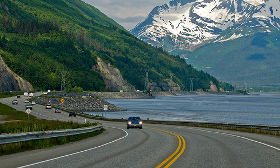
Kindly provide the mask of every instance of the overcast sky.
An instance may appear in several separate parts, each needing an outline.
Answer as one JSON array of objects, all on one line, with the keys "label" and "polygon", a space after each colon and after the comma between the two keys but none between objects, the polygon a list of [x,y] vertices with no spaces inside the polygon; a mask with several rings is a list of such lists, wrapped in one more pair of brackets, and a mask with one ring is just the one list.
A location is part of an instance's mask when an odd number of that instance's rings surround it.
[{"label": "overcast sky", "polygon": [[152,10],[154,7],[162,5],[172,0],[82,0],[85,2],[92,5],[98,9],[109,17],[113,19],[128,30],[129,30],[135,27],[139,22],[144,20]]}]

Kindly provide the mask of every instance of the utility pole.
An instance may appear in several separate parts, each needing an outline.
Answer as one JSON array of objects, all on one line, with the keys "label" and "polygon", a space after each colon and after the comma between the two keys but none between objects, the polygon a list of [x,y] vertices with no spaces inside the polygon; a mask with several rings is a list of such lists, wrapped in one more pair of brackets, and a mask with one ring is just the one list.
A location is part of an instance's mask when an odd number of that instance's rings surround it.
[{"label": "utility pole", "polygon": [[67,71],[61,71],[62,78],[61,81],[61,91],[67,92],[66,91],[66,84],[65,77],[67,73]]},{"label": "utility pole", "polygon": [[173,73],[170,73],[171,85],[171,93],[173,90]]},{"label": "utility pole", "polygon": [[148,77],[149,69],[145,69],[146,76],[145,83],[145,89],[148,90]]},{"label": "utility pole", "polygon": [[190,92],[194,91],[193,90],[193,79],[195,78],[190,78],[191,81],[190,86]]},{"label": "utility pole", "polygon": [[248,92],[247,83],[245,83],[245,91]]}]

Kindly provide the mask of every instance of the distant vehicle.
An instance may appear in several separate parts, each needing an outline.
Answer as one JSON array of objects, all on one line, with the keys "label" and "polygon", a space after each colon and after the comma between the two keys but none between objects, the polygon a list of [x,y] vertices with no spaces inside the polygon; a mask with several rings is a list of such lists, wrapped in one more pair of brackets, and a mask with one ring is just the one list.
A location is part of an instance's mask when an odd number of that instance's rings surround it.
[{"label": "distant vehicle", "polygon": [[32,105],[36,105],[36,102],[34,101],[31,102]]},{"label": "distant vehicle", "polygon": [[28,92],[24,92],[24,96],[28,97]]},{"label": "distant vehicle", "polygon": [[27,99],[26,98],[25,103],[29,103],[29,100]]},{"label": "distant vehicle", "polygon": [[61,109],[57,108],[55,109],[55,113],[61,113]]},{"label": "distant vehicle", "polygon": [[51,104],[47,104],[46,107],[46,109],[51,109],[52,108]]},{"label": "distant vehicle", "polygon": [[26,109],[28,109],[32,110],[32,105],[31,104],[27,104],[26,106],[25,104]]},{"label": "distant vehicle", "polygon": [[17,98],[21,98],[20,95],[17,95]]},{"label": "distant vehicle", "polygon": [[33,93],[29,93],[29,97],[33,97]]},{"label": "distant vehicle", "polygon": [[141,121],[140,117],[129,117],[127,121],[127,129],[132,128],[137,128],[142,129],[142,119]]},{"label": "distant vehicle", "polygon": [[47,95],[49,93],[47,92],[43,92],[44,95]]},{"label": "distant vehicle", "polygon": [[69,117],[73,116],[76,117],[76,113],[73,111],[72,110],[69,114]]},{"label": "distant vehicle", "polygon": [[18,104],[18,101],[17,100],[13,100],[12,103],[13,104]]}]

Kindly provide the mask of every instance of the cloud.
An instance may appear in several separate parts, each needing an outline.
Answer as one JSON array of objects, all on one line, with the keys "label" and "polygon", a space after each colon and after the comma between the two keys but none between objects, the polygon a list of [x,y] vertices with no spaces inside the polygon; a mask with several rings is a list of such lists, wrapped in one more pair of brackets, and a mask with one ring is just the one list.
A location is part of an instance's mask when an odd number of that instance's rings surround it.
[{"label": "cloud", "polygon": [[142,16],[135,16],[133,17],[128,17],[124,18],[116,17],[114,19],[116,22],[120,24],[128,30],[133,29],[135,26],[136,25],[141,21],[142,21],[146,18]]},{"label": "cloud", "polygon": [[113,19],[121,25],[125,27],[127,29],[131,29],[141,21],[147,17],[154,7],[167,3],[171,0],[82,0],[85,2],[92,5],[98,9],[109,17]]}]

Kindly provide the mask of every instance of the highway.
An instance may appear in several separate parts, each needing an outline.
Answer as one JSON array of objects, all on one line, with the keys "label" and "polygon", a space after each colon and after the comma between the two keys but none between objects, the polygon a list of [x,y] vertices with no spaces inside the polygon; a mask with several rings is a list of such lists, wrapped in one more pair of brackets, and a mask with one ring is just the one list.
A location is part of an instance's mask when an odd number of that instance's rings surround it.
[{"label": "highway", "polygon": [[[102,168],[112,167],[125,168],[146,168],[161,167],[184,168],[188,167],[193,168],[215,168],[220,167],[231,168],[260,168],[269,167],[273,168],[280,167],[280,138],[275,136],[264,135],[214,129],[201,128],[181,126],[154,124],[147,124],[143,123],[143,129],[126,129],[126,123],[101,121],[106,131],[100,135],[80,141],[50,148],[24,152],[0,157],[1,168],[12,167],[53,167],[74,167],[89,168],[93,167]],[[36,116],[42,118],[66,121],[84,122],[85,118],[81,117],[68,117],[68,113],[54,113],[54,109],[45,109],[45,107],[40,105],[35,105],[31,113]],[[12,105],[11,102],[14,98],[1,99],[0,102],[7,104],[19,110],[25,111],[24,97],[19,100],[19,105]],[[96,121],[87,119],[91,122]]]}]

